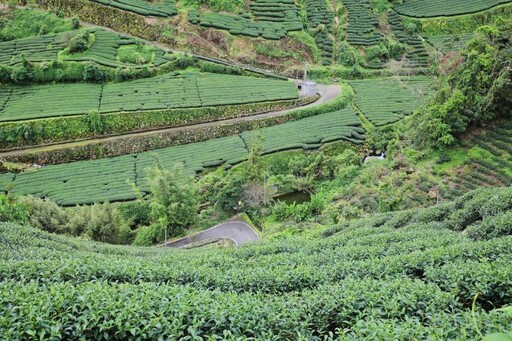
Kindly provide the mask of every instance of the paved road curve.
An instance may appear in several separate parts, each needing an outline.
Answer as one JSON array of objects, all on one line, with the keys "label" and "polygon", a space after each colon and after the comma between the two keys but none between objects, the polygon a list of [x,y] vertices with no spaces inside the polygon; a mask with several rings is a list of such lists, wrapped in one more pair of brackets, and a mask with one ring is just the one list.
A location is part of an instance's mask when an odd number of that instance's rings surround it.
[{"label": "paved road curve", "polygon": [[233,221],[229,222],[223,223],[204,231],[198,233],[192,236],[183,238],[166,244],[163,246],[179,248],[189,245],[189,244],[212,239],[230,239],[238,246],[248,242],[252,242],[260,240],[260,238],[256,232],[246,223],[238,221]]}]

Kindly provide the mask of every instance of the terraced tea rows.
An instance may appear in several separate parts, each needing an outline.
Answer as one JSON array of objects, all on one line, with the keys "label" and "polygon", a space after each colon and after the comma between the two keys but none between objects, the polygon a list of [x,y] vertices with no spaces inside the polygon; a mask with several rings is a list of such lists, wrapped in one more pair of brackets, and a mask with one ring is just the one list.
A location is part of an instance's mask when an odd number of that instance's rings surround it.
[{"label": "terraced tea rows", "polygon": [[[0,337],[6,339],[29,339],[34,335],[52,336],[56,339],[76,339],[85,335],[92,339],[177,339],[191,335],[205,339],[310,340],[330,340],[330,330],[337,331],[331,336],[349,340],[445,340],[465,338],[469,340],[479,339],[473,320],[477,321],[483,334],[510,330],[511,316],[492,310],[509,304],[512,299],[512,240],[509,227],[501,223],[510,218],[512,192],[509,188],[473,192],[454,202],[429,208],[383,214],[342,223],[323,232],[321,236],[308,240],[298,238],[256,244],[234,249],[175,250],[113,246],[48,233],[26,226],[0,223],[0,320]],[[472,302],[476,291],[480,294],[472,313]],[[58,320],[59,324],[51,325],[40,321]]]},{"label": "terraced tea rows", "polygon": [[299,18],[299,6],[298,8],[293,0],[252,0],[249,5],[252,13],[256,22],[282,23],[284,30],[289,31],[301,30],[303,27],[302,23]]},{"label": "terraced tea rows", "polygon": [[178,13],[177,10],[176,5],[174,0],[161,0],[157,1],[149,0],[88,0],[90,1],[132,12],[142,15],[147,16],[167,17],[176,15]]},{"label": "terraced tea rows", "polygon": [[399,81],[393,78],[384,78],[380,79],[351,81],[350,83],[356,93],[355,102],[356,106],[371,123],[377,126],[393,123],[401,119],[410,114],[422,104],[425,99],[432,91],[429,86],[430,83],[427,77],[417,76]]},{"label": "terraced tea rows", "polygon": [[450,52],[463,50],[466,46],[468,41],[475,37],[473,33],[467,33],[465,34],[455,34],[432,36],[427,38],[427,41],[436,48],[439,52],[446,54]]},{"label": "terraced tea rows", "polygon": [[[53,84],[55,85],[19,86],[10,87],[6,86],[1,89],[5,92],[11,91],[0,111],[0,121],[16,121],[56,116],[62,116],[87,113],[92,110],[97,110],[102,86],[97,84]],[[75,95],[80,93],[80,97]]]},{"label": "terraced tea rows", "polygon": [[189,22],[193,24],[200,25],[204,27],[210,27],[227,30],[234,35],[244,35],[254,37],[261,37],[275,40],[280,39],[286,36],[287,32],[292,31],[302,30],[303,26],[298,16],[299,9],[295,4],[293,0],[280,1],[272,0],[259,0],[251,2],[250,7],[254,16],[254,20],[251,13],[245,13],[238,15],[203,11],[203,12],[193,9],[189,10]]},{"label": "terraced tea rows", "polygon": [[375,45],[382,41],[384,37],[381,33],[377,31],[377,26],[379,22],[377,15],[373,11],[372,6],[369,0],[344,0],[343,5],[347,8],[348,13],[347,40],[350,44],[364,46]]},{"label": "terraced tea rows", "polygon": [[129,46],[134,47],[142,43],[136,39],[112,32],[103,30],[96,29],[91,31],[95,37],[94,42],[85,52],[67,55],[62,59],[66,61],[89,62],[94,62],[100,65],[111,67],[124,67],[128,66],[132,67],[157,66],[161,65],[169,61],[171,59],[166,56],[163,50],[147,46],[146,48],[152,50],[152,59],[137,64],[120,61],[118,57],[119,56],[120,48]]},{"label": "terraced tea rows", "polygon": [[323,65],[331,65],[334,54],[334,42],[330,32],[333,24],[334,14],[326,2],[321,0],[306,0],[305,4],[306,14],[311,27],[315,29],[316,32],[315,37],[315,41],[321,52],[322,62]]},{"label": "terraced tea rows", "polygon": [[322,24],[326,26],[327,29],[330,29],[332,26],[334,18],[334,14],[328,6],[326,1],[320,0],[305,0],[305,6],[306,14],[309,22],[310,22],[312,27],[316,27]]},{"label": "terraced tea rows", "polygon": [[442,0],[404,0],[401,4],[397,4],[394,8],[395,11],[402,15],[413,17],[423,18],[445,16],[450,16],[474,13],[489,9],[502,4],[511,3],[511,0],[452,0],[448,1]]},{"label": "terraced tea rows", "polygon": [[457,197],[472,190],[483,187],[498,186],[512,186],[512,124],[504,123],[483,135],[476,136],[471,140],[471,144],[477,146],[483,150],[470,158],[465,167],[454,177],[450,178],[451,184],[450,189],[443,195],[448,199]]},{"label": "terraced tea rows", "polygon": [[87,62],[94,62],[100,65],[117,68],[118,67],[129,67],[134,68],[148,66],[158,66],[170,60],[165,54],[163,50],[145,46],[153,52],[150,60],[137,64],[119,60],[120,47],[135,47],[141,43],[139,40],[116,33],[99,29],[93,29],[89,32],[94,35],[94,42],[86,51],[78,53],[66,54],[59,55],[59,53],[64,52],[68,45],[68,41],[80,32],[78,30],[55,34],[51,34],[35,37],[4,42],[0,42],[0,64],[9,65],[15,65],[21,63],[23,59],[33,63],[42,62],[50,62],[58,60],[66,61]]},{"label": "terraced tea rows", "polygon": [[[171,147],[138,154],[113,158],[78,162],[44,167],[35,171],[22,173],[16,176],[13,183],[13,174],[0,174],[1,191],[13,186],[13,193],[22,195],[31,194],[48,197],[62,205],[84,204],[96,202],[136,199],[135,194],[127,181],[138,184],[145,191],[149,190],[144,173],[144,169],[153,165],[158,161],[167,168],[182,161],[187,175],[193,175],[205,168],[224,165],[229,166],[246,159],[248,155],[247,145],[251,145],[252,133],[246,133],[241,135],[211,140],[204,142]],[[323,143],[339,140],[361,143],[365,139],[364,132],[356,115],[349,108],[339,111],[323,114],[273,127],[261,129],[264,139],[264,153],[270,153],[282,150],[302,148],[306,149],[317,148]]]},{"label": "terraced tea rows", "polygon": [[[64,84],[18,87],[0,87],[0,91],[7,93],[12,91],[0,111],[0,121],[13,121],[60,116],[85,114],[93,110],[97,110],[101,113],[128,111],[157,110],[209,106],[230,105],[289,99],[294,99],[298,97],[295,85],[291,82],[248,77],[216,74],[190,74],[178,75],[170,73],[162,76],[121,83],[99,84]],[[77,92],[82,95],[76,97]]]},{"label": "terraced tea rows", "polygon": [[[263,153],[270,153],[290,149],[313,149],[318,148],[323,144],[334,141],[344,140],[359,144],[365,141],[364,129],[361,126],[361,122],[352,110],[348,108],[319,116],[315,116],[292,122],[263,129]],[[253,137],[253,131],[240,134],[246,145],[250,145]]]},{"label": "terraced tea rows", "polygon": [[14,182],[15,188],[14,192],[21,195],[31,194],[48,197],[61,205],[80,204],[108,201],[114,201],[135,199],[136,197],[130,183],[138,183],[142,189],[147,189],[144,172],[144,168],[153,166],[160,162],[167,167],[179,162],[183,162],[186,174],[191,175],[203,169],[203,163],[209,164],[215,162],[222,163],[236,159],[236,163],[248,152],[239,137],[235,136],[205,142],[174,147],[133,155],[98,160],[84,161],[45,167],[34,172],[28,172],[17,175]]},{"label": "terraced tea rows", "polygon": [[405,44],[409,45],[409,46],[406,52],[406,58],[409,64],[408,67],[429,67],[428,58],[429,56],[424,46],[421,38],[416,34],[410,34],[406,31],[401,17],[395,12],[389,12],[389,22],[393,29],[393,31],[399,42]]},{"label": "terraced tea rows", "polygon": [[0,42],[0,64],[7,65],[15,65],[21,63],[23,59],[24,59],[30,62],[42,62],[56,60],[58,53],[66,48],[67,42],[72,33],[62,33],[58,34],[51,34],[35,37],[4,42]]}]

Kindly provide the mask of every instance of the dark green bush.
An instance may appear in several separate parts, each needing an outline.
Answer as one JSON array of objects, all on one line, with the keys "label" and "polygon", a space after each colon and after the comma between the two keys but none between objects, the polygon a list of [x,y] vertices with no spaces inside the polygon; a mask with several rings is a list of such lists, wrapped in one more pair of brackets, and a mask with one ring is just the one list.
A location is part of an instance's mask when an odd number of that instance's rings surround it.
[{"label": "dark green bush", "polygon": [[97,82],[101,82],[105,80],[105,74],[101,67],[100,67],[95,64],[87,64],[84,69],[83,74],[83,79],[84,81]]},{"label": "dark green bush", "polygon": [[89,43],[89,38],[90,34],[87,30],[85,31],[80,33],[70,39],[67,44],[67,49],[69,53],[75,53],[82,52],[86,50],[87,50]]}]

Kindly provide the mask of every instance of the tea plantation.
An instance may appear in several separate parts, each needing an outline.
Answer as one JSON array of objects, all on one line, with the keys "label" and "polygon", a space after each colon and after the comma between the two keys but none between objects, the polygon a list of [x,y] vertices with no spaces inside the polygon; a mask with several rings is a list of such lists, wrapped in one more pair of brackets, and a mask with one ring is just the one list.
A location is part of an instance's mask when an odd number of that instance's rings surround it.
[{"label": "tea plantation", "polygon": [[[20,64],[25,61],[33,63],[49,63],[59,61],[92,62],[102,66],[114,68],[120,67],[141,68],[149,66],[159,66],[172,60],[162,49],[146,46],[144,48],[151,58],[135,60],[128,60],[122,57],[123,50],[129,48],[136,52],[144,47],[140,40],[120,34],[100,29],[91,29],[86,31],[80,30],[70,30],[65,32],[40,35],[36,37],[31,37],[4,41],[0,41],[0,64],[12,66]],[[70,41],[85,32],[91,36],[92,44],[82,51],[69,52]]]},{"label": "tea plantation", "polygon": [[96,2],[101,4],[136,13],[141,15],[148,16],[166,17],[173,16],[177,14],[177,10],[176,5],[174,0],[153,1],[139,0],[88,0],[91,1]]},{"label": "tea plantation", "polygon": [[394,7],[394,9],[397,13],[408,16],[421,18],[458,15],[472,13],[482,11],[503,4],[510,3],[510,0],[454,0],[450,1],[434,0],[406,0]]},{"label": "tea plantation", "polygon": [[[512,341],[512,39],[512,0],[12,0],[0,2],[0,340],[453,340]],[[220,233],[244,221],[260,241],[239,245]],[[186,250],[167,247],[176,237],[197,241],[195,234],[208,229],[216,237]]]},{"label": "tea plantation", "polygon": [[253,37],[261,37],[272,40],[277,40],[285,37],[288,32],[293,31],[302,30],[303,26],[299,19],[298,15],[299,9],[292,0],[281,1],[269,0],[257,0],[250,3],[251,12],[243,13],[239,15],[211,12],[207,11],[201,12],[195,9],[190,9],[188,18],[189,22],[204,27],[209,27],[226,30],[235,35],[243,35]]},{"label": "tea plantation", "polygon": [[375,80],[363,80],[350,82],[356,94],[355,101],[355,105],[372,124],[379,126],[395,122],[410,114],[416,109],[421,106],[423,102],[432,92],[428,78],[424,77],[415,77],[408,79],[383,78]]},{"label": "tea plantation", "polygon": [[[65,84],[1,87],[0,91],[8,95],[0,111],[0,121],[16,121],[48,117],[86,114],[93,110],[102,113],[170,109],[242,104],[283,100],[292,100],[297,98],[297,92],[294,84],[290,82],[259,78],[214,74],[178,74],[170,73],[165,75],[122,83],[98,84]],[[78,93],[82,94],[78,99],[73,95]]]},{"label": "tea plantation", "polygon": [[[0,185],[3,184],[2,190],[12,187],[12,193],[20,195],[34,195],[49,198],[62,205],[91,204],[95,202],[133,200],[137,197],[130,183],[136,184],[144,191],[149,191],[144,170],[159,163],[168,168],[177,163],[183,163],[186,174],[192,176],[206,168],[224,165],[228,167],[247,159],[248,149],[253,140],[253,132],[248,132],[238,136],[234,136],[161,149],[143,153],[106,159],[94,160],[47,166],[35,171],[28,171],[14,176],[10,174],[0,174]],[[317,148],[325,143],[343,140],[358,144],[363,142],[365,138],[364,132],[357,117],[349,108],[337,111],[318,115],[300,120],[262,129],[261,133],[265,142],[262,152],[266,154],[291,149],[306,149]]]},{"label": "tea plantation", "polygon": [[[512,247],[511,228],[512,190],[507,188],[471,192],[454,202],[425,209],[382,214],[341,224],[328,229],[308,240],[300,238],[250,245],[236,249],[209,249],[186,251],[113,246],[46,233],[27,226],[0,222],[0,334],[3,339],[109,339],[113,340],[160,339],[276,339],[325,340],[397,339],[476,340],[482,334],[510,331],[512,316],[496,310],[512,301]],[[475,293],[480,293],[474,304]]]},{"label": "tea plantation", "polygon": [[467,145],[469,149],[468,154],[469,156],[466,162],[458,171],[456,175],[450,179],[451,183],[451,187],[446,194],[447,197],[454,198],[461,194],[481,187],[504,186],[508,186],[512,185],[512,124],[509,122],[504,122],[490,131],[474,136]]},{"label": "tea plantation", "polygon": [[348,0],[343,2],[348,12],[347,41],[352,44],[357,45],[371,45],[378,44],[383,39],[383,35],[375,30],[379,22],[376,14],[374,13],[369,0],[367,1]]}]

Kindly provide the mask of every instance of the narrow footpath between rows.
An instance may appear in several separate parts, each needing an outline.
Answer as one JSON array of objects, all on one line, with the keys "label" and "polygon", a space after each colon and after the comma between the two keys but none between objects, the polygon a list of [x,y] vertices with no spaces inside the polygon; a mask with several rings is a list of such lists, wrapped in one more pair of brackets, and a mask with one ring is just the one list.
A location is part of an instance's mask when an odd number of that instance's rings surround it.
[{"label": "narrow footpath between rows", "polygon": [[89,139],[78,141],[62,143],[30,148],[13,150],[4,152],[0,152],[0,158],[21,155],[25,155],[56,150],[101,143],[137,137],[156,135],[163,133],[170,133],[188,130],[192,130],[221,125],[230,124],[247,121],[251,121],[284,115],[296,109],[314,107],[325,103],[331,101],[341,94],[341,87],[338,85],[318,85],[318,93],[321,97],[316,101],[304,106],[254,115],[209,122],[176,127],[166,128],[125,134],[112,136],[101,138]]},{"label": "narrow footpath between rows", "polygon": [[181,248],[197,242],[219,239],[227,239],[232,240],[235,244],[236,247],[249,242],[254,242],[260,240],[260,238],[254,229],[244,222],[236,221],[232,221],[223,223],[206,230],[190,236],[170,242],[162,246],[177,248]]}]

